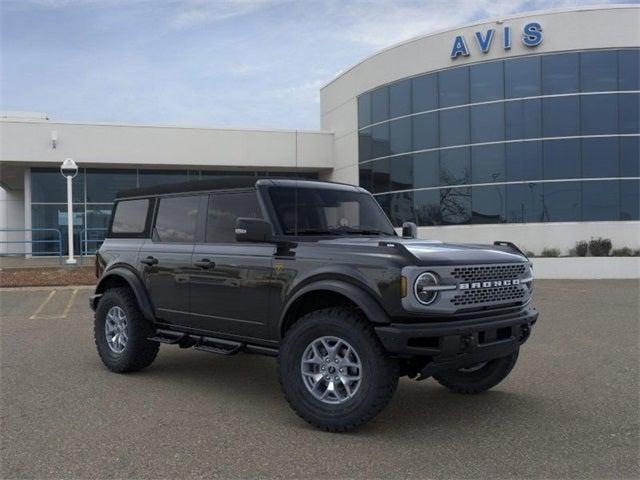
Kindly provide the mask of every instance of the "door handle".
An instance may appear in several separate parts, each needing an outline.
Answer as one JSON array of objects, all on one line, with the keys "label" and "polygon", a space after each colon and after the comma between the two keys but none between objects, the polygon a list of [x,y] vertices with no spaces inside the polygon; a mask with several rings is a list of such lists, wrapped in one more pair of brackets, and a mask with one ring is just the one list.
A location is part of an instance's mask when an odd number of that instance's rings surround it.
[{"label": "door handle", "polygon": [[208,259],[202,259],[202,260],[194,262],[194,266],[204,269],[214,268],[216,264]]},{"label": "door handle", "polygon": [[145,258],[140,260],[140,262],[149,266],[150,266],[154,265],[158,263],[158,259],[152,256],[149,256]]}]

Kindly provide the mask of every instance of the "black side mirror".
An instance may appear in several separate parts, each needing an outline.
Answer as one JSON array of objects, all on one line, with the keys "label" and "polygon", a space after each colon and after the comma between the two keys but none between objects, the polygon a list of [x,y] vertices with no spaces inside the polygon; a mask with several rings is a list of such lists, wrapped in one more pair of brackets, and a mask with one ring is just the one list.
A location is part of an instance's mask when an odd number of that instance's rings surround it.
[{"label": "black side mirror", "polygon": [[410,239],[414,239],[417,238],[417,226],[415,223],[411,222],[404,222],[402,226],[402,238]]},{"label": "black side mirror", "polygon": [[245,218],[241,217],[236,219],[235,232],[236,241],[241,242],[271,242],[273,235],[271,223],[262,219],[252,218]]}]

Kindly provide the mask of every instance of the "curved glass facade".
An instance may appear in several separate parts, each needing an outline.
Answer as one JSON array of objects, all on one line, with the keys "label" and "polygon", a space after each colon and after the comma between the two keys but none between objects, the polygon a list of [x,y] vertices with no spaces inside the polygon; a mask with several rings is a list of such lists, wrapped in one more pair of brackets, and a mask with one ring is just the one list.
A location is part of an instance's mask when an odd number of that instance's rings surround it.
[{"label": "curved glass facade", "polygon": [[460,224],[623,220],[640,220],[640,79],[640,49],[586,51],[529,56],[457,67],[402,80],[358,96],[359,160],[360,185],[372,192],[396,225],[413,220],[420,226]]}]

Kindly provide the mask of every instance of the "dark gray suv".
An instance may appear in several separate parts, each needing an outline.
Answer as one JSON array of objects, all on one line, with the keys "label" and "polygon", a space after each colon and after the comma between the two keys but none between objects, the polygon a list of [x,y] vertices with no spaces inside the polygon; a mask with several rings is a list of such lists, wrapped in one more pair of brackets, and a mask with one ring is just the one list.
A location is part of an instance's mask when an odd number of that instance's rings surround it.
[{"label": "dark gray suv", "polygon": [[347,431],[372,418],[387,405],[402,375],[421,380],[431,377],[455,393],[479,393],[497,385],[510,373],[539,313],[530,304],[533,286],[532,265],[519,249],[506,241],[489,246],[449,244],[415,239],[415,224],[406,224],[400,238],[376,201],[366,190],[355,186],[309,181],[228,177],[125,191],[117,196],[108,234],[96,258],[97,288],[89,303],[95,311],[95,342],[102,361],[113,372],[132,372],[151,365],[162,342],[227,355],[244,352],[277,356],[283,393],[297,414],[314,426],[331,431]]}]

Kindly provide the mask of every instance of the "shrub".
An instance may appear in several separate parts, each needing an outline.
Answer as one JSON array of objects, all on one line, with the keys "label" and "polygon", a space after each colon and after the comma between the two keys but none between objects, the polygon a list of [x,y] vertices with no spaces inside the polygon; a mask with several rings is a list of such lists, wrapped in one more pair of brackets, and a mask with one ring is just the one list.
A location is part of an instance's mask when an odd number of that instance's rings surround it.
[{"label": "shrub", "polygon": [[589,245],[587,241],[582,240],[575,243],[575,254],[578,256],[583,257],[587,255],[589,247]]},{"label": "shrub", "polygon": [[542,257],[559,257],[561,253],[559,249],[555,248],[544,248],[541,254]]},{"label": "shrub", "polygon": [[634,250],[633,251],[633,256],[640,256],[640,249],[636,249]]},{"label": "shrub", "polygon": [[525,253],[526,256],[531,258],[534,257],[535,257],[535,253],[532,251],[527,250]]},{"label": "shrub", "polygon": [[621,248],[612,250],[611,253],[612,256],[617,256],[626,257],[635,256],[635,251],[628,247],[623,247]]},{"label": "shrub", "polygon": [[592,255],[600,257],[603,256],[608,256],[612,248],[611,240],[607,238],[602,238],[600,237],[596,239],[592,239],[589,243],[589,249]]}]

